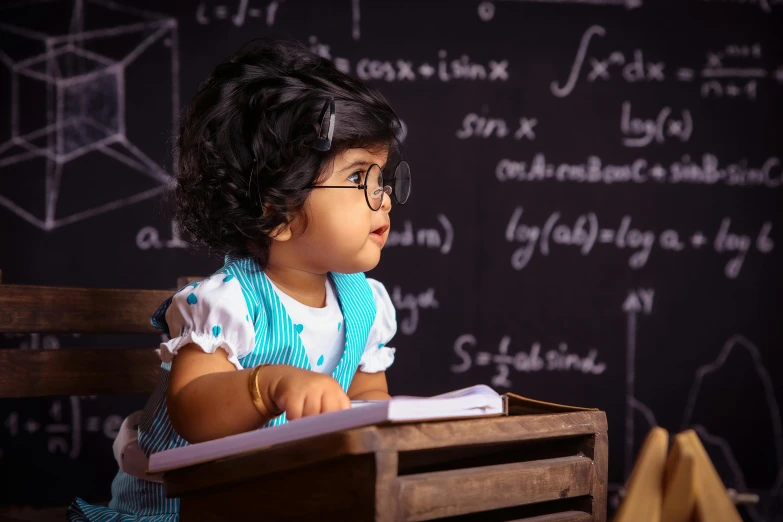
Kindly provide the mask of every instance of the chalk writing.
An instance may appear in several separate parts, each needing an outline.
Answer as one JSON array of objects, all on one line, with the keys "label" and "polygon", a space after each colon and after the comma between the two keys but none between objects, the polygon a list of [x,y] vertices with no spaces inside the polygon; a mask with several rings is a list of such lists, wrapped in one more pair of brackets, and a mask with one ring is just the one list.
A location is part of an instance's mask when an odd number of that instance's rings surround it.
[{"label": "chalk writing", "polygon": [[416,62],[406,59],[375,59],[367,57],[358,59],[353,66],[350,59],[342,56],[333,56],[330,46],[322,42],[315,36],[311,36],[309,40],[311,50],[322,57],[333,60],[338,69],[347,73],[353,73],[362,80],[378,80],[388,82],[408,82],[422,80],[435,80],[446,82],[455,80],[495,82],[509,80],[509,59],[492,59],[485,62],[474,62],[466,53],[459,54],[457,58],[451,58],[446,50],[442,49],[437,52],[437,60]]},{"label": "chalk writing", "polygon": [[451,250],[454,239],[454,230],[448,218],[442,214],[437,214],[437,220],[443,230],[435,228],[422,228],[414,229],[410,220],[403,221],[403,230],[391,230],[387,239],[385,247],[411,247],[415,246],[440,250],[441,254],[448,254]]},{"label": "chalk writing", "polygon": [[687,143],[693,131],[693,121],[689,110],[683,108],[680,112],[681,118],[676,118],[670,107],[665,107],[660,110],[656,117],[643,119],[637,116],[631,116],[631,101],[626,101],[622,104],[620,128],[624,137],[621,143],[627,147],[645,147],[654,141],[659,144],[663,144],[667,138],[675,138]]},{"label": "chalk writing", "polygon": [[180,238],[178,224],[173,219],[171,222],[171,239],[166,240],[162,240],[159,232],[155,227],[147,226],[140,229],[136,236],[136,245],[139,249],[143,250],[167,248],[184,248],[189,245]]},{"label": "chalk writing", "polygon": [[472,62],[467,54],[463,54],[455,59],[449,59],[447,51],[441,49],[438,53],[437,67],[427,62],[418,63],[408,60],[399,59],[395,60],[376,60],[368,58],[361,58],[356,65],[356,75],[363,80],[382,80],[387,82],[408,81],[433,78],[445,82],[453,80],[496,81],[504,81],[508,79],[508,60],[490,60],[485,63]]},{"label": "chalk writing", "polygon": [[535,118],[520,117],[517,121],[517,126],[513,133],[510,125],[502,118],[490,118],[474,113],[468,113],[463,119],[461,129],[457,130],[456,137],[460,139],[479,138],[504,138],[510,135],[517,140],[526,139],[533,141],[536,136],[534,129],[538,122]]},{"label": "chalk writing", "polygon": [[[597,55],[590,55],[590,44],[593,39],[606,36],[606,31],[602,26],[593,25],[584,32],[571,65],[568,77],[565,82],[552,81],[550,85],[551,93],[557,97],[566,97],[572,93],[581,78],[588,83],[608,81],[618,78],[630,84],[649,83],[660,83],[669,79],[666,63],[655,56],[646,55],[643,49],[637,48],[629,52],[615,50]],[[761,44],[746,46],[738,44],[730,44],[718,52],[710,51],[706,53],[707,61],[706,66],[697,72],[694,68],[680,67],[671,75],[674,80],[687,83],[698,79],[702,82],[700,92],[702,97],[733,98],[744,97],[750,100],[756,99],[759,79],[774,78],[783,85],[783,68],[779,68],[774,72],[770,72],[759,64],[735,64],[729,67],[723,64],[723,58],[755,59],[761,56]]]},{"label": "chalk writing", "polygon": [[[710,50],[705,53],[705,64],[701,72],[701,76],[704,80],[701,85],[700,95],[705,98],[733,98],[744,97],[750,100],[756,99],[758,88],[758,80],[766,78],[768,74],[759,60],[762,56],[762,48],[760,43],[748,45],[731,44],[717,50]],[[692,74],[687,68],[678,70],[678,78],[684,81],[690,81]],[[732,62],[726,65],[727,60]]]},{"label": "chalk writing", "polygon": [[501,159],[496,166],[495,175],[499,181],[545,181],[612,184],[617,183],[630,183],[641,184],[649,182],[675,184],[685,184],[708,185],[721,184],[737,187],[755,186],[769,188],[778,188],[783,182],[783,171],[779,157],[769,157],[760,166],[749,166],[745,159],[722,166],[717,156],[709,153],[702,155],[700,163],[692,162],[690,155],[683,155],[680,161],[676,161],[666,166],[659,163],[650,164],[645,158],[639,158],[629,163],[605,164],[599,156],[590,155],[585,163],[548,163],[543,153],[537,153],[530,162]]},{"label": "chalk writing", "polygon": [[460,362],[451,366],[451,372],[456,373],[463,373],[468,371],[474,366],[487,366],[494,365],[497,372],[492,378],[492,386],[509,388],[512,384],[509,378],[511,368],[519,372],[527,373],[536,372],[575,372],[591,375],[600,375],[606,371],[608,365],[597,361],[598,355],[598,350],[590,347],[586,355],[580,355],[569,351],[568,343],[562,342],[558,343],[557,347],[544,351],[540,342],[533,342],[528,351],[521,350],[512,355],[509,351],[511,343],[511,337],[507,335],[502,337],[498,345],[497,354],[485,351],[473,352],[477,344],[477,339],[471,334],[463,334],[456,339],[453,349]]},{"label": "chalk writing", "polygon": [[[36,350],[40,349],[49,350],[60,349],[61,345],[60,340],[57,336],[49,334],[43,336],[39,333],[23,334],[11,334],[5,333],[4,338],[22,338],[18,345],[18,348],[24,350]],[[77,338],[80,334],[69,334]]]},{"label": "chalk writing", "polygon": [[199,2],[196,9],[196,21],[201,25],[208,25],[215,21],[223,21],[228,20],[238,27],[242,27],[248,19],[259,19],[264,18],[265,24],[270,27],[274,25],[280,2],[272,1],[263,7],[255,6],[251,6],[249,0],[238,0],[238,3],[233,8],[225,3],[209,5],[210,3],[206,1]]},{"label": "chalk writing", "polygon": [[83,445],[83,438],[84,434],[98,433],[111,440],[116,438],[123,419],[120,415],[111,414],[103,418],[99,416],[85,416],[82,411],[82,397],[72,396],[65,403],[70,405],[70,408],[65,407],[62,400],[58,399],[51,402],[46,420],[22,414],[16,411],[10,411],[4,422],[4,427],[12,439],[23,436],[40,437],[45,437],[48,453],[53,455],[60,454],[65,454],[71,459],[78,459]]},{"label": "chalk writing", "polygon": [[398,314],[402,315],[401,311],[408,311],[409,315],[398,322],[401,332],[406,335],[410,335],[416,332],[419,321],[419,309],[437,309],[439,304],[435,297],[435,289],[429,288],[425,291],[417,294],[413,293],[403,294],[400,286],[394,286],[392,292],[391,297]]},{"label": "chalk writing", "polygon": [[709,50],[705,52],[706,60],[705,67],[708,69],[718,69],[724,66],[724,60],[729,59],[748,59],[759,60],[763,54],[763,50],[760,43],[756,42],[752,44],[730,44],[715,50]]},{"label": "chalk writing", "polygon": [[596,246],[606,245],[621,251],[631,251],[628,261],[630,268],[639,269],[646,266],[654,247],[671,252],[680,252],[687,249],[699,251],[711,242],[714,253],[731,255],[724,269],[725,277],[733,279],[738,276],[748,253],[753,250],[765,255],[772,252],[775,245],[772,235],[772,221],[766,221],[752,234],[737,232],[732,226],[732,218],[726,216],[716,228],[711,240],[700,229],[684,232],[671,228],[661,231],[634,227],[632,217],[628,215],[622,217],[616,227],[606,227],[601,225],[595,212],[578,215],[572,224],[564,222],[560,212],[553,212],[541,226],[522,222],[523,208],[519,206],[514,209],[505,230],[505,238],[507,242],[521,245],[513,251],[510,261],[513,269],[521,270],[527,266],[536,250],[543,256],[548,256],[555,246],[576,248],[583,255],[589,255]]},{"label": "chalk writing", "polygon": [[756,100],[758,89],[758,82],[755,80],[750,80],[746,82],[742,82],[710,80],[703,83],[700,92],[702,97],[707,98],[737,98],[744,97],[750,100]]},{"label": "chalk writing", "polygon": [[[650,60],[645,58],[642,50],[636,49],[628,59],[622,51],[614,51],[599,58],[593,56],[586,60],[591,68],[586,74],[586,81],[591,82],[598,80],[609,80],[615,69],[619,69],[623,78],[629,83],[644,82],[659,82],[665,80],[664,63],[657,60]],[[590,42],[596,36],[605,37],[606,31],[602,26],[594,25],[587,29],[583,34],[566,83],[562,86],[555,81],[551,82],[550,87],[553,94],[558,97],[565,97],[572,93],[581,74],[585,63]]]}]

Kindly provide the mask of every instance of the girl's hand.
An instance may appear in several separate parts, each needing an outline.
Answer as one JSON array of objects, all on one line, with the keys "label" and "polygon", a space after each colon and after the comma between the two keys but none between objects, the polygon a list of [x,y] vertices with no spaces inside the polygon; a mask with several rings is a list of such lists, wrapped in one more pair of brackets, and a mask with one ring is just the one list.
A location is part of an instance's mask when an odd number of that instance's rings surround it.
[{"label": "girl's hand", "polygon": [[308,416],[350,408],[350,399],[336,380],[330,376],[287,365],[275,365],[263,368],[259,373],[260,387],[267,390],[267,396],[274,405],[277,412],[285,412],[288,420],[293,420]]}]

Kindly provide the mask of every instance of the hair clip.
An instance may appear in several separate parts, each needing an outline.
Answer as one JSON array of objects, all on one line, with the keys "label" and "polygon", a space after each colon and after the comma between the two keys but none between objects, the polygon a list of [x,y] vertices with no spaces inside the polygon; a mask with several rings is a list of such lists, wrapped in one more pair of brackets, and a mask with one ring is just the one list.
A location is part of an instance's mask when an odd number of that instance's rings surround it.
[{"label": "hair clip", "polygon": [[[324,104],[318,120],[320,124],[319,134],[311,148],[324,152],[330,150],[334,133],[335,111],[335,104],[334,100],[331,96],[328,101]],[[326,116],[327,109],[329,109],[328,119]]]}]

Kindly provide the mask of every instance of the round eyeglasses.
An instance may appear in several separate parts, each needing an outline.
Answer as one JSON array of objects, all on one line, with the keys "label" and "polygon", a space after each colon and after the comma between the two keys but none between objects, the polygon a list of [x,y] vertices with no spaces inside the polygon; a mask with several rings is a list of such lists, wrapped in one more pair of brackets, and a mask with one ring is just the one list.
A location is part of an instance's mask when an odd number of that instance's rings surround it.
[{"label": "round eyeglasses", "polygon": [[411,176],[409,164],[405,161],[401,161],[397,166],[391,179],[384,178],[382,171],[379,165],[373,164],[369,167],[364,176],[364,183],[353,186],[338,186],[312,185],[308,188],[334,188],[355,189],[364,190],[366,201],[371,210],[376,211],[380,209],[383,203],[384,193],[390,196],[393,194],[396,201],[400,204],[405,204],[409,198],[411,189]]}]

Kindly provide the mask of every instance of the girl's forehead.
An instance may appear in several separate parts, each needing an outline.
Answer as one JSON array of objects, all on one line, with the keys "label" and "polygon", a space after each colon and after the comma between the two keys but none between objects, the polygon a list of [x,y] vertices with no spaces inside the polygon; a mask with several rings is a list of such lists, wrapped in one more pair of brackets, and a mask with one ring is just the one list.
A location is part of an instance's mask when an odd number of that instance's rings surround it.
[{"label": "girl's forehead", "polygon": [[379,147],[374,149],[360,148],[352,148],[344,150],[336,158],[337,162],[344,164],[348,164],[362,162],[369,164],[375,163],[382,166],[384,165],[387,159],[389,150],[386,148]]}]

